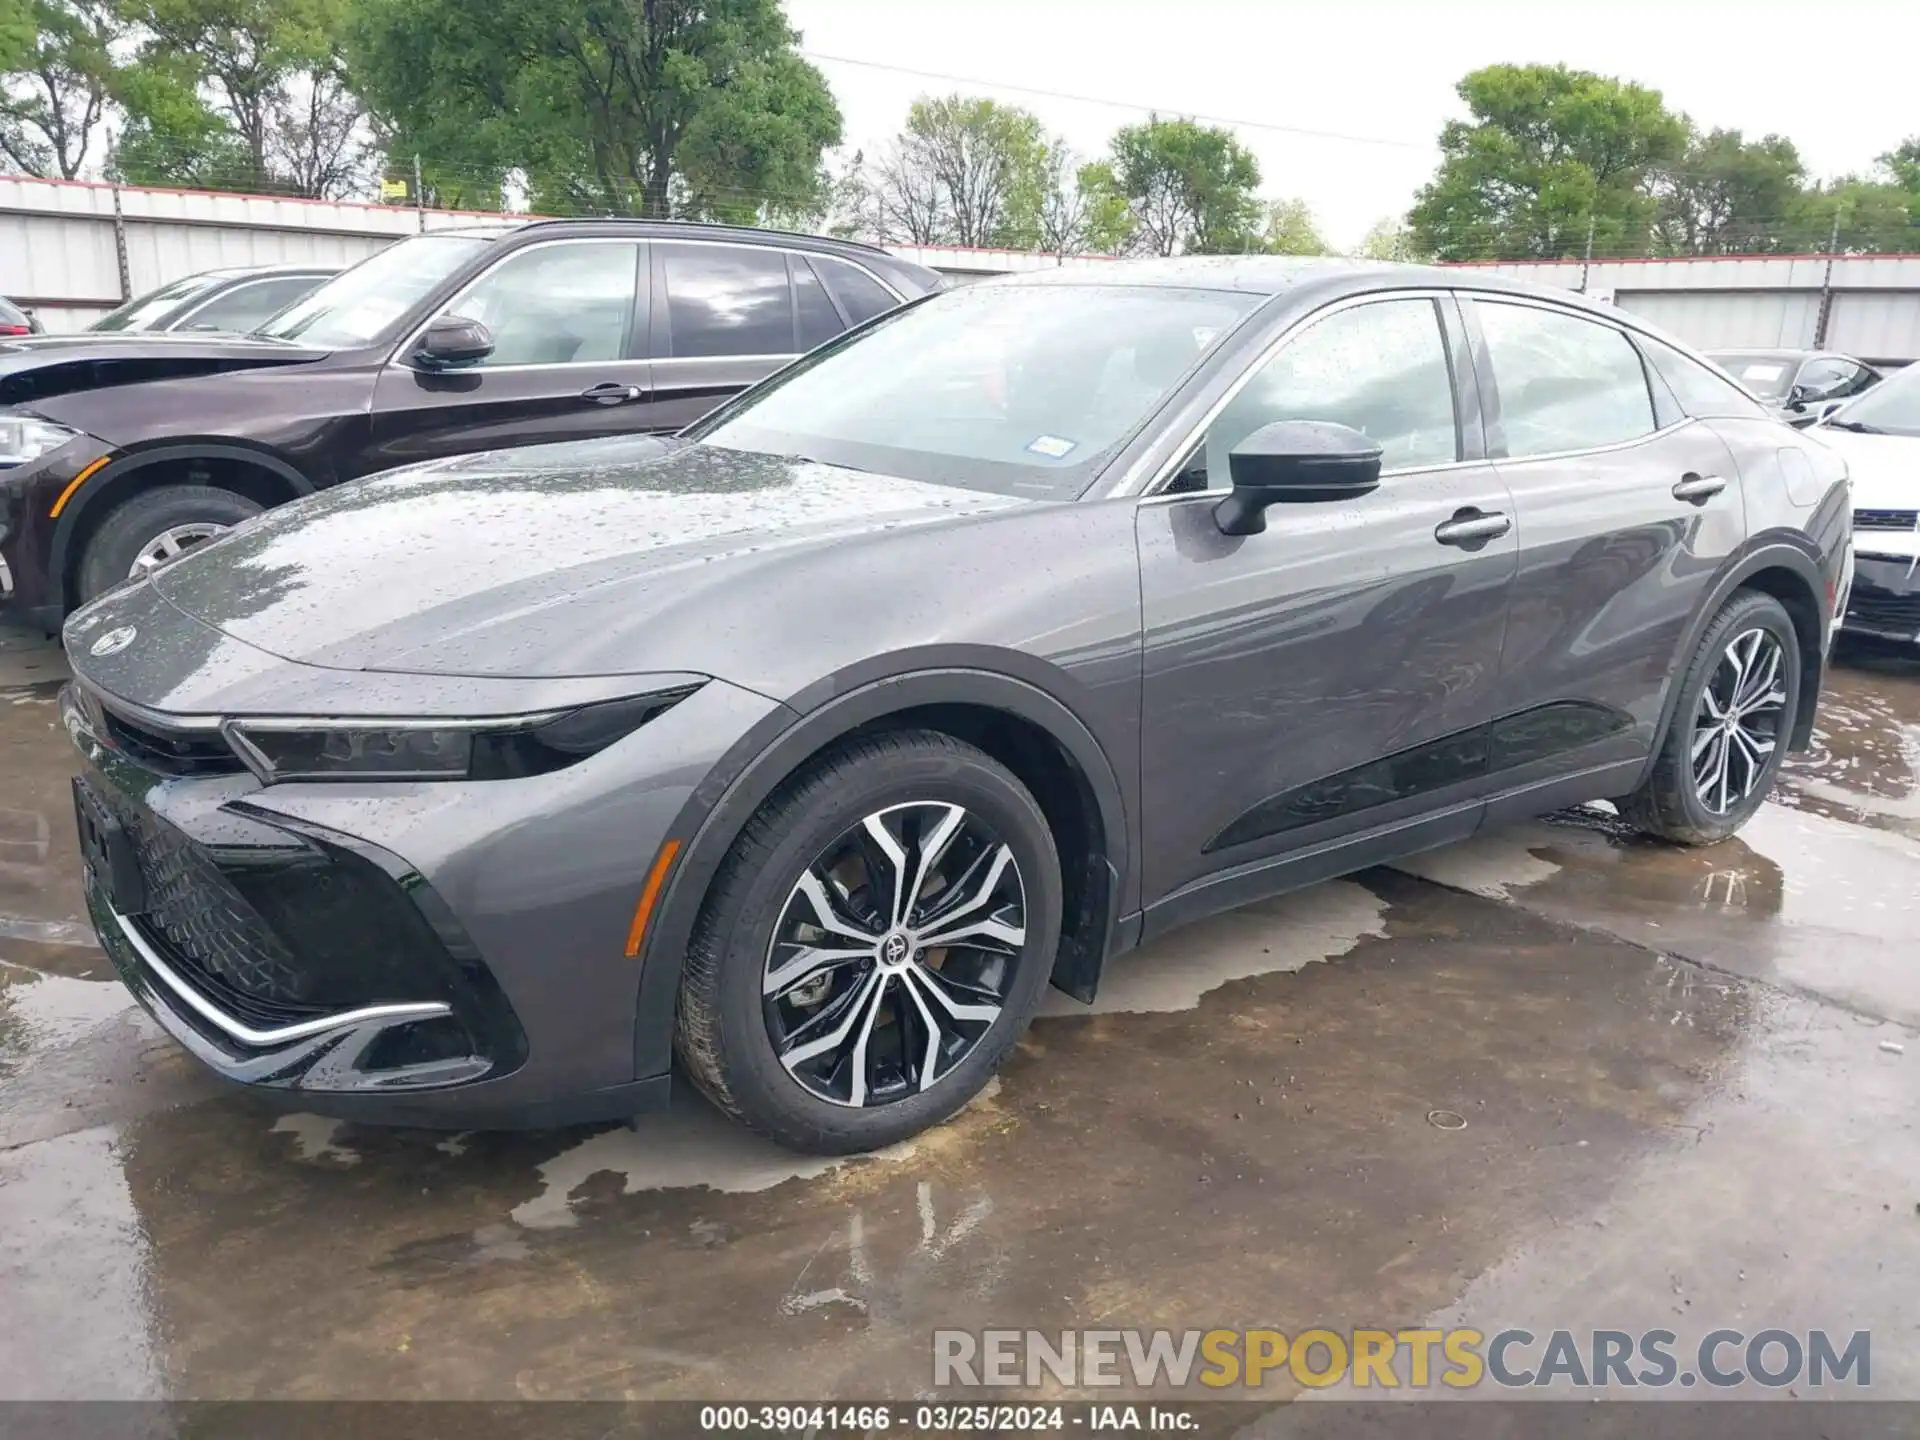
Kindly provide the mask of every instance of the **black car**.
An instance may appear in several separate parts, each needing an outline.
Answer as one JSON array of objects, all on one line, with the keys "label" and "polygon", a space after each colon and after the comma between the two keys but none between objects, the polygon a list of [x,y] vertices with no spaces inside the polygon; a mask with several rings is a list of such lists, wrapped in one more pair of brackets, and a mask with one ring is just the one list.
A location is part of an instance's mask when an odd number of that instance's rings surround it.
[{"label": "black car", "polygon": [[90,915],[119,973],[165,1027],[211,1067],[311,1111],[462,1126],[629,1114],[666,1094],[670,1054],[718,1105],[789,1146],[842,1151],[890,1143],[952,1112],[984,1084],[1052,984],[1090,1001],[1110,956],[1204,915],[1575,802],[1613,797],[1629,823],[1683,844],[1727,838],[1759,807],[1787,750],[1807,744],[1849,560],[1849,492],[1841,457],[1780,425],[1720,373],[1618,312],[1463,271],[1266,259],[1176,260],[1044,273],[933,294],[815,352],[675,438],[621,437],[434,461],[332,490],[266,515],[76,613],[64,633],[76,677],[61,711],[85,761],[77,789]]},{"label": "black car", "polygon": [[182,330],[246,333],[253,330],[340,272],[338,266],[267,265],[209,270],[177,279],[123,304],[86,327],[89,333],[132,331],[159,332]]},{"label": "black car", "polygon": [[939,275],[864,245],[762,231],[634,221],[571,221],[440,231],[403,240],[327,282],[247,336],[118,331],[31,338],[0,345],[0,596],[50,629],[74,605],[270,506],[356,476],[423,459],[546,440],[675,431],[803,352],[941,283]]},{"label": "black car", "polygon": [[1810,425],[1844,401],[1867,390],[1885,378],[1881,371],[1851,356],[1825,351],[1785,350],[1728,350],[1707,352],[1707,357],[1720,365],[1797,429]]}]

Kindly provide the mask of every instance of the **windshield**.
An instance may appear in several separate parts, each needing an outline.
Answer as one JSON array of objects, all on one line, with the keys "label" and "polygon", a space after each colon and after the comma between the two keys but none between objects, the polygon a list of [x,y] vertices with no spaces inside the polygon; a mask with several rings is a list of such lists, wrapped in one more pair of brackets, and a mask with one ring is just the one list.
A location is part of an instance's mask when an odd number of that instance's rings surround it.
[{"label": "windshield", "polygon": [[1835,411],[1827,423],[1841,428],[1914,437],[1920,437],[1920,363],[1901,370]]},{"label": "windshield", "polygon": [[942,293],[800,363],[746,402],[689,431],[689,437],[726,448],[802,456],[823,462],[999,493],[1069,498],[1083,490],[1101,464],[1264,297],[1231,292],[1086,285],[1021,286],[984,283]]},{"label": "windshield", "polygon": [[87,326],[89,331],[143,330],[158,322],[185,300],[199,292],[210,288],[224,277],[208,274],[199,274],[177,280],[130,301]]},{"label": "windshield", "polygon": [[1737,379],[1752,393],[1764,399],[1779,400],[1786,397],[1798,367],[1794,357],[1765,354],[1719,353],[1709,356]]},{"label": "windshield", "polygon": [[300,301],[270,318],[254,334],[326,348],[354,348],[375,342],[427,294],[494,239],[493,235],[447,234],[412,237],[392,245],[327,282]]}]

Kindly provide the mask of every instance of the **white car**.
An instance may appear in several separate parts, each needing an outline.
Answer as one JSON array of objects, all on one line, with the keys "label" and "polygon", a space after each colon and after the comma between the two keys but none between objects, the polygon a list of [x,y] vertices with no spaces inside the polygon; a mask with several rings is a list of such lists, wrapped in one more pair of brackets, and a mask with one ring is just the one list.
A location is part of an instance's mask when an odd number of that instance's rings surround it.
[{"label": "white car", "polygon": [[1845,457],[1852,477],[1854,582],[1841,627],[1844,631],[1912,643],[1920,641],[1920,506],[1920,363],[1906,368],[1849,402],[1807,432]]}]

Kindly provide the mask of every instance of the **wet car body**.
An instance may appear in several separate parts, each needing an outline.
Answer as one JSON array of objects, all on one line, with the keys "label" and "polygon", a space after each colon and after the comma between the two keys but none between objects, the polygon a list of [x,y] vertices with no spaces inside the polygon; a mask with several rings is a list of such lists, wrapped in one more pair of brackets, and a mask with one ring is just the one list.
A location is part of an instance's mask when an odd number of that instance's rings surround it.
[{"label": "wet car body", "polygon": [[[105,586],[87,584],[89,550],[113,519],[158,490],[212,492],[214,508],[178,516],[195,542],[260,509],[402,464],[508,446],[598,436],[672,433],[829,334],[940,284],[939,275],[862,244],[728,227],[629,219],[463,227],[409,237],[341,273],[249,335],[119,330],[26,338],[0,345],[0,439],[10,424],[45,428],[52,440],[17,458],[0,450],[0,610],[53,631],[76,604]],[[725,281],[700,276],[721,315],[748,323],[786,308],[775,339],[701,354],[673,331],[673,270],[719,255],[775,269],[774,287],[729,292]],[[423,352],[430,323],[487,295],[519,306],[489,339],[514,348],[445,368]],[[868,312],[856,313],[830,289],[835,277],[863,287]],[[601,255],[586,281],[541,258]],[[549,317],[542,305],[595,328],[589,344]],[[802,317],[799,296],[811,295],[820,323],[810,332]],[[588,282],[625,286],[615,295],[594,294]]]},{"label": "wet car body", "polygon": [[[86,759],[81,830],[101,829],[88,903],[114,964],[163,1024],[215,1069],[328,1113],[435,1124],[529,1123],[630,1113],[665,1096],[681,967],[705,897],[748,822],[812,756],[908,718],[991,750],[1040,800],[1065,858],[1054,984],[1087,1000],[1108,957],[1200,916],[1577,801],[1629,793],[1647,775],[1676,703],[1674,679],[1725,599],[1744,589],[1780,595],[1794,614],[1805,677],[1785,742],[1805,744],[1848,561],[1845,467],[1782,429],[1734,387],[1683,409],[1672,347],[1620,317],[1489,280],[1411,268],[1225,261],[1137,267],[1102,284],[1196,287],[1245,297],[1245,318],[1066,494],[1008,495],[702,440],[634,438],[484,455],[401,470],[278,511],[76,614],[66,635],[78,679],[62,713]],[[1363,503],[1292,506],[1264,536],[1223,532],[1220,489],[1183,490],[1194,446],[1252,371],[1324,317],[1389,302],[1419,306],[1446,345],[1457,426],[1452,461],[1401,473]],[[614,744],[530,778],[262,784],[239,758],[233,732],[343,714],[478,723],[620,703],[653,708]],[[1639,346],[1652,427],[1641,443],[1511,457],[1482,325],[1503,304],[1591,321]],[[233,1027],[248,987],[178,973],[181,938],[215,956],[230,935],[196,936],[208,891],[262,920],[291,983]],[[110,903],[114,854],[131,856],[147,919]],[[202,893],[170,914],[151,877],[191,867]],[[1520,522],[1453,543],[1442,531],[1508,508]],[[351,945],[296,919],[322,903]],[[403,566],[370,540],[405,535]]]}]

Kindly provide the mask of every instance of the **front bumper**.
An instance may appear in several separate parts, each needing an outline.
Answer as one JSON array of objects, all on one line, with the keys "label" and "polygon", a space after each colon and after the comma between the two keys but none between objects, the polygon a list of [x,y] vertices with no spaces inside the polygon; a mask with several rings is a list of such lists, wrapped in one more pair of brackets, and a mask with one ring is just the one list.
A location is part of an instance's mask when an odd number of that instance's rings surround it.
[{"label": "front bumper", "polygon": [[58,541],[67,538],[52,510],[86,467],[111,452],[111,448],[85,435],[25,465],[0,469],[0,615],[25,619],[54,632],[66,607],[56,579]]},{"label": "front bumper", "polygon": [[755,695],[715,682],[615,746],[570,768],[518,781],[261,786],[190,742],[140,729],[157,718],[113,709],[109,699],[75,686],[62,696],[62,717],[86,761],[76,792],[90,915],[103,948],[136,998],[174,1038],[217,1074],[306,1110],[369,1122],[474,1128],[557,1124],[629,1115],[665,1101],[667,1076],[637,1074],[636,1053],[664,1053],[657,1036],[641,1047],[635,1029],[638,963],[626,955],[628,930],[649,863],[722,749],[776,707]]},{"label": "front bumper", "polygon": [[1853,583],[1840,628],[1847,633],[1909,643],[1920,642],[1920,559],[1856,552]]}]

